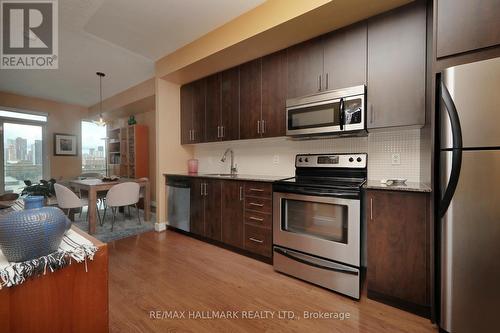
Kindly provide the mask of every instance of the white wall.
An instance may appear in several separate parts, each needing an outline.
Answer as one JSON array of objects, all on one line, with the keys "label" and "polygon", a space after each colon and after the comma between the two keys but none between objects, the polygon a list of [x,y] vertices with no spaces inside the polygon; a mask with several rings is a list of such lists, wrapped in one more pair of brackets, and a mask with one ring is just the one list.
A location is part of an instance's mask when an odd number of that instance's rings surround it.
[{"label": "white wall", "polygon": [[[289,176],[294,174],[294,159],[296,154],[303,153],[329,153],[362,152],[368,153],[368,178],[374,180],[385,178],[396,177],[406,178],[410,181],[418,182],[420,177],[420,129],[416,129],[374,133],[370,133],[368,137],[341,138],[295,141],[283,137],[277,138],[199,144],[194,146],[194,155],[199,161],[199,173],[216,173],[229,171],[229,158],[225,163],[219,162],[225,148],[232,147],[235,153],[235,161],[238,166],[238,173],[244,174]],[[391,158],[393,153],[400,153],[401,165],[391,165]],[[276,155],[280,161],[275,165],[273,161]]]}]

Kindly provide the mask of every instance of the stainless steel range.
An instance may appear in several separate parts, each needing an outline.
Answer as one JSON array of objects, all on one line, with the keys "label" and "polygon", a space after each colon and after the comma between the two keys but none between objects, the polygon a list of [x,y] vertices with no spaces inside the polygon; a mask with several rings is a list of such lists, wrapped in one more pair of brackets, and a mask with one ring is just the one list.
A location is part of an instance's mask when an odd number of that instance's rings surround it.
[{"label": "stainless steel range", "polygon": [[336,291],[359,300],[360,288],[361,241],[361,188],[366,180],[367,170],[367,154],[338,154],[312,155],[296,155],[296,176],[273,183],[273,231],[274,269],[279,271]]}]

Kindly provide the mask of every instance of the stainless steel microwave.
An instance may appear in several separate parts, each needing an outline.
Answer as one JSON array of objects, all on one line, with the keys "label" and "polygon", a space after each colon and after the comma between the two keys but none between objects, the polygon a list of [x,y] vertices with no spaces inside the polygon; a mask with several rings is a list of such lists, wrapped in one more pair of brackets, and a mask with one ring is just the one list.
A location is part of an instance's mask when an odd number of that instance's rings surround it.
[{"label": "stainless steel microwave", "polygon": [[331,135],[351,135],[366,133],[366,112],[365,108],[366,94],[366,87],[363,85],[347,88],[286,100],[286,132],[287,136],[308,136]]}]

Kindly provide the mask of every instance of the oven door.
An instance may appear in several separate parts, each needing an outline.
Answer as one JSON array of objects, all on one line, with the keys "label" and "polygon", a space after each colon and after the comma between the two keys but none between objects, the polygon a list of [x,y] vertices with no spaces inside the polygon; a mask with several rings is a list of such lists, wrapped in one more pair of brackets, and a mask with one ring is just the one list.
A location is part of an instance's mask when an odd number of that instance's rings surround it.
[{"label": "oven door", "polygon": [[360,200],[332,197],[326,197],[291,193],[273,192],[273,244],[336,261],[359,267],[360,263]]}]

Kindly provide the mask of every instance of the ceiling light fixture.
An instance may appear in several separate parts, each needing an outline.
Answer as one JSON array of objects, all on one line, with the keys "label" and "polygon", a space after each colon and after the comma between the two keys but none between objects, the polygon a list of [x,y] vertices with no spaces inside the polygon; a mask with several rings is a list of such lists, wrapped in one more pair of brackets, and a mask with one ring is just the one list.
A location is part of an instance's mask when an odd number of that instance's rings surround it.
[{"label": "ceiling light fixture", "polygon": [[97,125],[100,126],[105,126],[106,124],[102,116],[102,78],[105,77],[105,74],[101,72],[96,72],[96,74],[99,78],[99,120],[93,122]]}]

